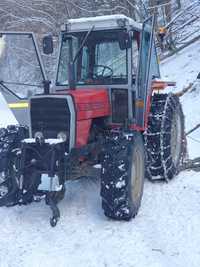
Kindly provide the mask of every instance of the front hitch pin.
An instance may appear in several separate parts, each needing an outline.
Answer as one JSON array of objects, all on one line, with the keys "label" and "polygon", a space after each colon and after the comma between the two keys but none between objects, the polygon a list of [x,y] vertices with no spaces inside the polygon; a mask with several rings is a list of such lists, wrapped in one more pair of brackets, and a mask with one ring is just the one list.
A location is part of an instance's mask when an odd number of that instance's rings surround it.
[{"label": "front hitch pin", "polygon": [[35,140],[36,144],[43,145],[45,142],[44,136],[42,132],[36,132],[35,135]]}]

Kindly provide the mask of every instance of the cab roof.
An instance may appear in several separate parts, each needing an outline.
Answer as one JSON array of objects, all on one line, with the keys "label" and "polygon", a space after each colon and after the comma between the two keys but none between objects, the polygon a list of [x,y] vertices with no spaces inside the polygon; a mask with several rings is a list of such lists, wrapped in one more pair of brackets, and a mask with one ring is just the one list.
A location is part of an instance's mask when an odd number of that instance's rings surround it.
[{"label": "cab roof", "polygon": [[142,28],[142,24],[137,22],[130,18],[124,15],[120,14],[116,15],[99,16],[93,17],[88,17],[76,19],[70,19],[63,25],[62,29],[63,31],[67,30],[69,32],[77,32],[90,30],[92,26],[94,26],[94,30],[100,30],[126,28],[133,28],[140,31]]}]

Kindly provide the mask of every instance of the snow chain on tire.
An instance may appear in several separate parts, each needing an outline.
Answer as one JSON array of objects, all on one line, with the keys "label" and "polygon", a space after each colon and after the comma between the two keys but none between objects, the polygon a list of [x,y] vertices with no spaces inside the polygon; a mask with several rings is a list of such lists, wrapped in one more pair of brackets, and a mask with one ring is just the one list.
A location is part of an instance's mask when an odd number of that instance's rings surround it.
[{"label": "snow chain on tire", "polygon": [[186,140],[184,130],[184,117],[183,113],[179,99],[176,95],[170,94],[155,94],[152,99],[152,104],[150,113],[149,117],[148,128],[144,135],[145,140],[145,144],[147,156],[147,169],[146,173],[147,177],[151,180],[167,180],[171,179],[178,173],[180,165],[186,153]]},{"label": "snow chain on tire", "polygon": [[17,149],[20,148],[20,144],[23,139],[28,137],[28,128],[23,126],[9,126],[6,128],[1,128],[0,131],[0,206],[9,205],[13,204],[15,201],[15,194],[17,187],[16,181],[17,177],[14,176],[18,175],[16,173],[17,168],[16,163],[17,157]]},{"label": "snow chain on tire", "polygon": [[19,147],[21,140],[28,137],[28,128],[24,126],[18,126],[12,125],[5,128],[1,128],[0,131],[0,172],[4,171],[7,165],[9,157],[9,153],[14,149],[18,147]]},{"label": "snow chain on tire", "polygon": [[[122,220],[129,220],[136,215],[140,206],[143,192],[145,165],[145,159],[144,146],[143,139],[140,133],[134,133],[134,135],[130,138],[120,136],[114,137],[109,139],[106,145],[106,150],[104,155],[104,159],[102,164],[101,185],[102,207],[106,216],[113,219]],[[135,171],[135,181],[133,184],[133,175],[132,171]],[[138,157],[137,163],[134,163],[134,159]],[[134,189],[137,197],[133,194]],[[136,166],[136,164],[140,164],[140,166]],[[134,188],[135,185],[136,191]]]}]

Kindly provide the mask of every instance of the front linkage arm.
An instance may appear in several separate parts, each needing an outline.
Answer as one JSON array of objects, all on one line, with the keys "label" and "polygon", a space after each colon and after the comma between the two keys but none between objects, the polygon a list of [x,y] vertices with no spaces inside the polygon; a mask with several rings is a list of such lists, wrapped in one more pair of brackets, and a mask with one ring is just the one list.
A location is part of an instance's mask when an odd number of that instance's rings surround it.
[{"label": "front linkage arm", "polygon": [[55,227],[60,216],[60,212],[57,206],[58,202],[63,199],[65,191],[65,182],[67,174],[66,171],[66,163],[69,155],[66,152],[66,143],[61,140],[56,139],[44,140],[40,142],[42,140],[28,139],[24,139],[21,143],[20,148],[15,148],[10,152],[7,166],[2,175],[3,175],[0,182],[0,206],[7,206],[27,204],[33,201],[37,201],[45,197],[46,204],[49,205],[52,211],[52,216],[50,219],[51,226]]},{"label": "front linkage arm", "polygon": [[[57,206],[58,202],[63,199],[65,192],[65,181],[66,177],[65,164],[68,155],[65,150],[66,144],[60,140],[56,139],[54,140],[48,140],[41,142],[33,142],[28,140],[23,142],[22,149],[22,164],[21,169],[23,170],[24,182],[29,181],[31,177],[36,177],[35,183],[32,188],[33,197],[39,195],[45,195],[46,204],[49,205],[52,211],[52,217],[50,218],[50,222],[51,226],[55,227],[60,217],[60,212]],[[29,173],[31,169],[32,173]]]}]

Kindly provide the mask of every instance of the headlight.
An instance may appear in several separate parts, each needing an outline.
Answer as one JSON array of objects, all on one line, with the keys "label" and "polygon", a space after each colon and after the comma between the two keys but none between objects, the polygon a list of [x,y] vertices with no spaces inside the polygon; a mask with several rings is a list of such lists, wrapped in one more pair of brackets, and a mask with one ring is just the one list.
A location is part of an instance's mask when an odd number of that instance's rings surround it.
[{"label": "headlight", "polygon": [[66,142],[67,141],[67,137],[68,137],[66,133],[64,132],[60,132],[59,134],[58,132],[57,138],[63,140],[61,141]]}]

